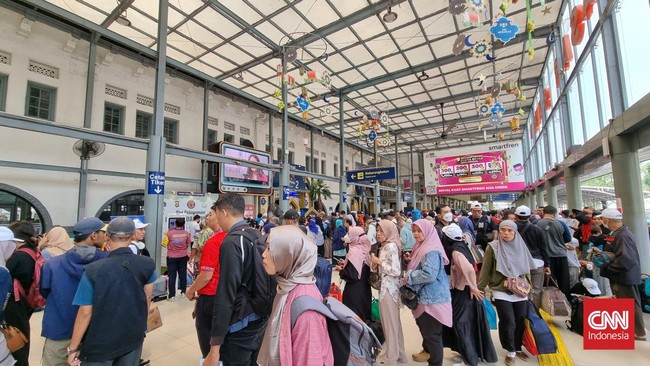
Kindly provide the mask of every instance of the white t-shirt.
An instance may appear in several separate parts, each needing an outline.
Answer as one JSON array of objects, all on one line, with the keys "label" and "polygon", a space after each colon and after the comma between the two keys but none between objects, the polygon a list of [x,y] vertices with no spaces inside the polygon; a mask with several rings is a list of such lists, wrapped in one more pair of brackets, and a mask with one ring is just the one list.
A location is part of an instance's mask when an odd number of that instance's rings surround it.
[{"label": "white t-shirt", "polygon": [[192,240],[193,242],[198,240],[198,235],[201,230],[200,227],[199,223],[195,222],[197,221],[192,221],[190,224],[190,233],[192,236]]}]

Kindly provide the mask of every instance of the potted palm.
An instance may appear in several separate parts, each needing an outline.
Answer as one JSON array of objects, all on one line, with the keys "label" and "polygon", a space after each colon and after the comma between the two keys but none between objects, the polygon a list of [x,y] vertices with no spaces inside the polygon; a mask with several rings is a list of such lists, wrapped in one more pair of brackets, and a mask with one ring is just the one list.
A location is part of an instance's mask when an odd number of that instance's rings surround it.
[{"label": "potted palm", "polygon": [[327,185],[323,180],[319,179],[312,179],[307,182],[308,190],[309,197],[311,202],[316,202],[316,205],[314,205],[317,211],[324,211],[325,207],[321,199],[330,199],[332,196],[328,183]]}]

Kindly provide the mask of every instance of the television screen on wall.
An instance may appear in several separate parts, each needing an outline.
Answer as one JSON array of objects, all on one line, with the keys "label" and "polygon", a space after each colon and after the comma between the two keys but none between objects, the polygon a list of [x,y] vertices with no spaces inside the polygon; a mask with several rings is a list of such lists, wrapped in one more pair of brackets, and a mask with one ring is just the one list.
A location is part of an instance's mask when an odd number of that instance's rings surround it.
[{"label": "television screen on wall", "polygon": [[[272,177],[269,170],[256,167],[245,166],[234,162],[232,164],[228,163],[223,163],[220,170],[220,179],[219,192],[234,192],[246,194],[265,195],[270,194],[272,187]],[[224,157],[265,164],[269,164],[271,160],[269,153],[233,144],[222,142],[220,145],[220,152]]]}]

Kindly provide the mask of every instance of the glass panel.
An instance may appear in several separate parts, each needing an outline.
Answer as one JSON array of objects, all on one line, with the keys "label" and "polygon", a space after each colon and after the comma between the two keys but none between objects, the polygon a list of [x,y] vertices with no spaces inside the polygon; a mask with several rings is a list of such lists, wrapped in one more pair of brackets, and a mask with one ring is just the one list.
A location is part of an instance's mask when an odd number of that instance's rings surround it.
[{"label": "glass panel", "polygon": [[26,115],[28,116],[50,120],[53,120],[53,107],[54,103],[55,89],[44,87],[29,83],[28,86],[28,96],[26,106]]},{"label": "glass panel", "polygon": [[149,138],[150,134],[152,116],[153,115],[139,111],[136,114],[136,125],[135,136],[138,138]]},{"label": "glass panel", "polygon": [[625,88],[628,104],[625,108],[630,106],[650,92],[650,73],[647,72],[647,58],[648,54],[647,47],[642,46],[647,43],[647,23],[650,18],[650,9],[647,0],[626,0],[619,3],[620,10],[615,12],[618,44],[620,51]]},{"label": "glass panel", "polygon": [[568,124],[569,123],[572,133],[573,140],[572,142],[573,144],[582,145],[585,141],[583,133],[582,122],[582,117],[580,104],[578,87],[575,81],[567,87],[569,118]]},{"label": "glass panel", "polygon": [[602,35],[601,35],[592,52],[593,62],[595,63],[596,71],[596,75],[598,82],[598,87],[601,101],[600,106],[603,119],[601,128],[605,126],[608,120],[613,117],[611,109],[611,98],[609,90],[608,79],[606,69],[604,50],[602,40]]},{"label": "glass panel", "polygon": [[105,108],[104,121],[104,125],[103,130],[107,132],[118,133],[118,134],[122,133],[121,123],[122,117],[121,119],[122,109],[123,108],[106,104]]},{"label": "glass panel", "polygon": [[166,138],[167,142],[177,144],[178,142],[178,121],[176,120],[165,118],[164,121],[163,132],[163,136]]},{"label": "glass panel", "polygon": [[579,80],[582,93],[582,104],[584,108],[583,113],[587,136],[584,138],[588,140],[600,131],[600,120],[598,110],[598,103],[595,84],[594,80],[593,67],[591,56],[586,58],[579,75]]}]

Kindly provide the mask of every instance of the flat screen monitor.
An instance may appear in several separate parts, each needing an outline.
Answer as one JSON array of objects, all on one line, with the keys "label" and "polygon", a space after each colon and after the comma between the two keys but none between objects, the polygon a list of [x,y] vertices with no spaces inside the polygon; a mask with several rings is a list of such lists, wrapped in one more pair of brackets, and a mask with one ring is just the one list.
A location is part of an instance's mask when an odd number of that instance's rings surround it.
[{"label": "flat screen monitor", "polygon": [[[271,176],[269,170],[254,167],[250,167],[237,164],[223,163],[221,167],[220,176],[220,185],[219,190],[222,192],[235,192],[247,194],[262,195],[266,195],[270,194],[272,187]],[[269,164],[271,160],[269,153],[249,148],[222,142],[220,146],[220,151],[223,156],[227,158],[232,158],[265,164]]]}]

